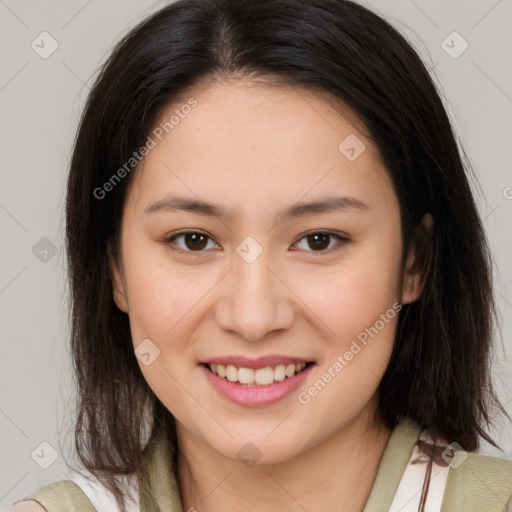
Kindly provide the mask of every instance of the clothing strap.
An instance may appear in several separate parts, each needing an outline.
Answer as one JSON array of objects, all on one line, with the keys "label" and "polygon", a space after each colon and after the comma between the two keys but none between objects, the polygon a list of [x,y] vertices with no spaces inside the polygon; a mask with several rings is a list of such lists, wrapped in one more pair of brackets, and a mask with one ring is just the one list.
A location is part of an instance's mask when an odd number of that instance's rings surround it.
[{"label": "clothing strap", "polygon": [[[442,457],[443,448],[447,447],[447,443],[441,441],[434,449],[434,440],[425,429],[421,434],[414,448],[395,495],[389,512],[419,512],[423,508],[423,512],[440,512],[450,466]],[[422,506],[423,491],[427,475],[429,479],[428,490],[425,501]],[[430,461],[431,466],[429,471]]]}]

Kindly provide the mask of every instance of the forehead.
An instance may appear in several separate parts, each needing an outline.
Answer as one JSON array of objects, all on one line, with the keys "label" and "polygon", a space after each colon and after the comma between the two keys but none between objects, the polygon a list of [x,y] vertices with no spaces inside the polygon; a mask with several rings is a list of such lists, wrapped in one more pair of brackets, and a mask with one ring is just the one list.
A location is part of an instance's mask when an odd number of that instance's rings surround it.
[{"label": "forehead", "polygon": [[340,193],[382,197],[393,192],[390,181],[377,149],[363,134],[362,123],[348,110],[333,104],[327,95],[296,87],[272,86],[245,81],[214,82],[206,87],[185,93],[161,110],[151,134],[155,144],[138,167],[134,177],[133,190],[135,198],[144,201],[173,190],[224,202],[229,198],[230,205],[236,203],[261,207],[261,201],[278,205],[286,198],[297,201],[307,193],[312,200],[315,194],[323,196],[334,189]]}]

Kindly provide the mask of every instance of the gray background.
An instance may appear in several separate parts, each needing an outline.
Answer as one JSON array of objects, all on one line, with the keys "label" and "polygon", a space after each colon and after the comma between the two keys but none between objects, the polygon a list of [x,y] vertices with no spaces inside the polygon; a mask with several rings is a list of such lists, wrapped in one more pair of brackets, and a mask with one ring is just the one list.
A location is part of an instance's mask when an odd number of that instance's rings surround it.
[{"label": "gray background", "polygon": [[[0,207],[2,242],[0,275],[1,346],[0,379],[0,426],[1,438],[0,505],[7,505],[43,485],[70,476],[62,456],[71,452],[70,415],[74,405],[69,399],[73,384],[67,350],[68,327],[63,238],[63,212],[65,179],[70,150],[80,111],[97,67],[119,37],[144,17],[167,2],[77,0],[36,2],[25,0],[0,0],[0,28],[2,63],[0,71],[1,139],[2,145]],[[512,286],[511,244],[512,189],[511,155],[512,137],[511,37],[512,1],[396,0],[383,3],[375,0],[363,3],[384,16],[412,42],[434,74],[459,137],[473,165],[481,188],[476,195],[494,256],[497,271],[495,286],[502,323],[503,351],[498,337],[494,375],[502,401],[512,416]],[[512,459],[512,426],[503,420],[495,433],[508,458]],[[39,55],[53,44],[47,36],[38,36],[46,30],[59,46],[46,60]],[[496,450],[484,444],[479,452],[500,455]],[[469,47],[458,56],[466,40]],[[449,35],[456,31],[463,37]]]}]

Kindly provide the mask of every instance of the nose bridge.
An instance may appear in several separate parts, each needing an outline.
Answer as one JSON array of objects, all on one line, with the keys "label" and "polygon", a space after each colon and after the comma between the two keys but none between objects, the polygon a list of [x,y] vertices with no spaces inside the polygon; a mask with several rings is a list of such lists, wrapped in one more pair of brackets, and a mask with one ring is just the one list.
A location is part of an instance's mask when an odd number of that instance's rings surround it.
[{"label": "nose bridge", "polygon": [[292,305],[284,287],[274,275],[271,269],[273,265],[271,258],[272,251],[266,250],[253,238],[248,236],[236,249],[236,254],[233,255],[233,269],[230,280],[224,292],[224,307],[218,315],[217,320],[224,329],[238,332],[244,338],[250,340],[257,340],[265,336],[272,331],[289,327],[293,321],[294,315]]},{"label": "nose bridge", "polygon": [[270,271],[271,261],[269,255],[269,250],[250,260],[245,259],[243,255],[241,257],[238,249],[238,253],[234,260],[234,286],[233,290],[240,304],[240,299],[261,298],[260,296],[271,298],[273,289],[271,280],[275,279]]}]

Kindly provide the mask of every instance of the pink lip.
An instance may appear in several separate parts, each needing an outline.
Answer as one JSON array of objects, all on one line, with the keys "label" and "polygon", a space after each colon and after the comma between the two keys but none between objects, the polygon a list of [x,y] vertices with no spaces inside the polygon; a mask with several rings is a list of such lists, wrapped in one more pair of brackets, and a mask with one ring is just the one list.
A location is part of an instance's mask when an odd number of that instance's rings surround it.
[{"label": "pink lip", "polygon": [[202,362],[205,364],[220,364],[227,365],[229,364],[241,368],[240,367],[256,369],[268,367],[274,367],[280,364],[295,364],[305,362],[303,363],[311,362],[311,360],[291,356],[279,355],[271,355],[253,359],[243,357],[230,356],[222,357],[215,357]]},{"label": "pink lip", "polygon": [[223,396],[235,403],[242,406],[249,407],[265,406],[273,404],[291,394],[304,380],[316,364],[313,364],[307,367],[302,371],[292,377],[286,378],[282,381],[265,386],[248,385],[231,382],[224,378],[220,377],[212,372],[202,363],[200,367],[214,388]]}]

